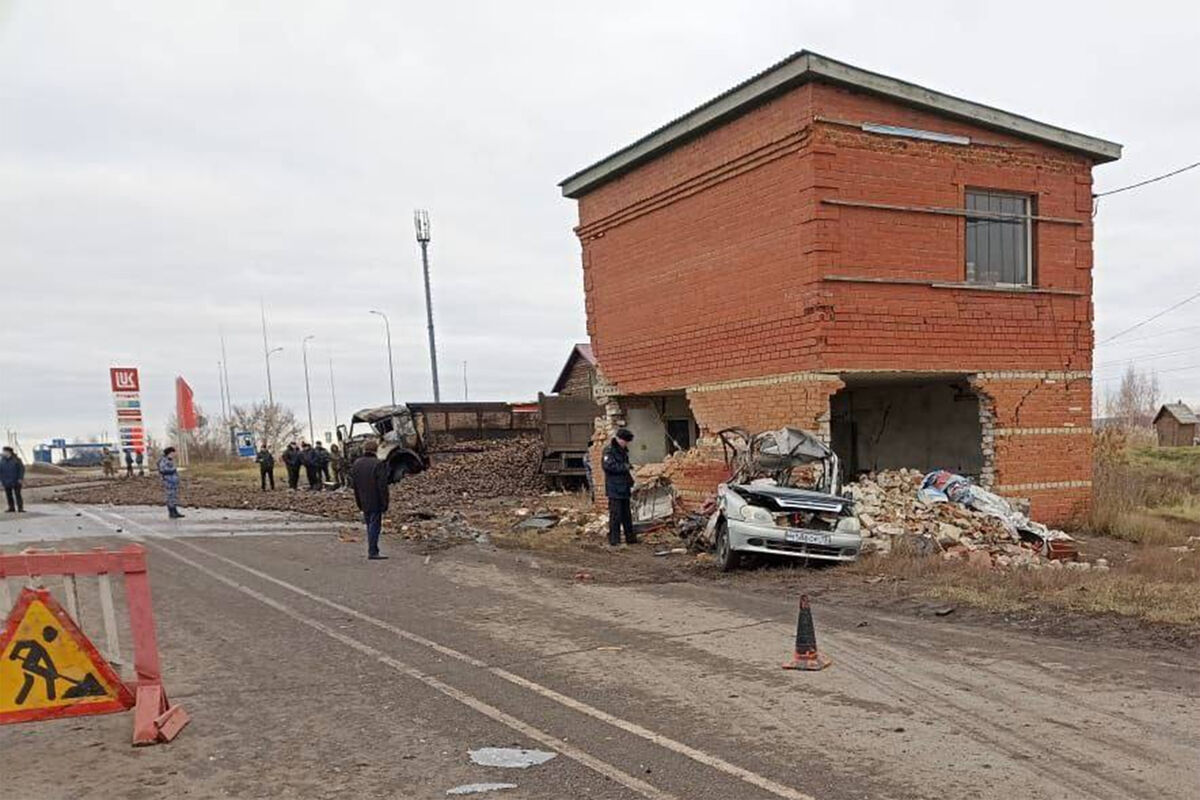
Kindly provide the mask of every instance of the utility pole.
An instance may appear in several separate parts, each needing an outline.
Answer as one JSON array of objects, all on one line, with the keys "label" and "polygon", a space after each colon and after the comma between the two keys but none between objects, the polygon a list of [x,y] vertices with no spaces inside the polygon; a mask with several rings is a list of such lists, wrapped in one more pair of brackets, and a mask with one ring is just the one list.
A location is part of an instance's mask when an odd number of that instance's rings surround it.
[{"label": "utility pole", "polygon": [[223,419],[227,430],[230,448],[230,455],[236,455],[237,449],[234,432],[234,425],[232,419],[233,410],[227,366],[228,361],[227,357],[225,336],[222,329],[220,335],[222,358],[221,365],[223,381],[223,390],[225,394],[223,398]]},{"label": "utility pole", "polygon": [[226,407],[226,399],[224,378],[223,365],[220,360],[217,363],[222,419],[228,419],[228,415]]},{"label": "utility pole", "polygon": [[434,402],[440,402],[440,396],[436,350],[431,294],[428,254],[428,246],[431,239],[428,211],[418,210],[413,213],[417,241],[421,249],[424,279],[424,285],[427,313],[427,322]]},{"label": "utility pole", "polygon": [[388,354],[389,374],[391,393],[391,404],[395,407],[396,401],[393,364],[392,353],[392,347],[390,333],[390,323],[386,314],[377,310],[372,310],[368,313],[381,317],[385,323],[386,341]]},{"label": "utility pole", "polygon": [[333,365],[333,359],[331,355],[329,358],[329,370],[330,386],[334,423],[334,427],[335,437],[339,419],[337,409],[336,390],[335,385]]},{"label": "utility pole", "polygon": [[268,401],[270,406],[274,407],[273,392],[270,365],[270,356],[273,351],[269,347],[268,343],[264,301],[260,298],[260,307],[265,364],[268,394]]},{"label": "utility pole", "polygon": [[463,380],[464,402],[468,402],[469,400],[468,378],[467,367],[467,362],[465,359],[462,363],[463,367]]},{"label": "utility pole", "polygon": [[312,412],[309,373],[307,359],[307,342],[316,337],[313,335],[308,335],[302,339],[302,351],[304,370],[306,395],[307,409],[310,432],[309,442],[315,445],[315,438]]}]

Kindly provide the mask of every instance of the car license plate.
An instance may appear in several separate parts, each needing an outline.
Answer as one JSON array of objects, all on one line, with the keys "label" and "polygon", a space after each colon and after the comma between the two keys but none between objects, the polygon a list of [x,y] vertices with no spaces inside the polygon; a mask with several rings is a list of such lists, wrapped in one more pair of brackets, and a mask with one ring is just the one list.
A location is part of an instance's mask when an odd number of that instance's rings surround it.
[{"label": "car license plate", "polygon": [[789,543],[802,543],[809,544],[828,545],[830,541],[829,535],[825,534],[803,531],[798,531],[790,530],[785,532],[785,540]]}]

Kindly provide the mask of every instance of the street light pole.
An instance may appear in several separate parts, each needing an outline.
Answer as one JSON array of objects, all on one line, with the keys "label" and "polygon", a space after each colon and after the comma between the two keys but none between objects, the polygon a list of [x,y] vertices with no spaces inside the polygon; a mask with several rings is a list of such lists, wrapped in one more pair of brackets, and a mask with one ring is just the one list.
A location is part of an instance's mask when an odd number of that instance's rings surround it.
[{"label": "street light pole", "polygon": [[330,386],[332,405],[334,420],[334,426],[335,436],[339,420],[337,409],[336,391],[334,378],[333,361],[332,355],[329,358],[329,370]]},{"label": "street light pole", "polygon": [[308,335],[302,339],[302,353],[304,369],[307,407],[308,417],[310,432],[310,442],[315,443],[315,435],[312,415],[311,398],[307,357],[307,342],[316,337],[313,335]]},{"label": "street light pole", "polygon": [[440,402],[440,395],[436,349],[430,283],[430,275],[428,257],[428,245],[431,239],[429,216],[427,211],[418,210],[413,213],[417,240],[421,249],[424,279],[424,287],[427,312],[427,322],[434,402]]},{"label": "street light pole", "polygon": [[391,405],[396,406],[396,399],[394,379],[394,372],[392,354],[392,347],[390,333],[390,324],[387,315],[380,311],[372,310],[369,313],[380,316],[383,320],[385,324],[386,339],[388,354],[389,374],[391,393]]},{"label": "street light pole", "polygon": [[260,310],[262,329],[263,342],[269,405],[274,407],[272,380],[270,366],[270,356],[273,351],[269,348],[267,336],[267,331],[265,313],[265,304],[260,297]]}]

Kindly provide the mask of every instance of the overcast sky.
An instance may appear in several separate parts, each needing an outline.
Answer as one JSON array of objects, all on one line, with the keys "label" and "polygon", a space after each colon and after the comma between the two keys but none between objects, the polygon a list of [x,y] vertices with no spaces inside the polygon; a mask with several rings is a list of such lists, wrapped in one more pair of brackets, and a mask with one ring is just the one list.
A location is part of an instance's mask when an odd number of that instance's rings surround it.
[{"label": "overcast sky", "polygon": [[[431,256],[443,399],[463,398],[462,363],[467,360],[471,399],[527,399],[550,387],[573,342],[586,337],[574,207],[555,186],[564,177],[798,49],[808,48],[849,63],[1125,144],[1124,160],[1095,170],[1096,190],[1102,191],[1200,160],[1200,8],[1193,4],[1116,3],[542,2],[469,3],[154,2],[0,2],[0,426],[17,431],[25,447],[54,436],[114,433],[107,367],[138,365],[151,429],[158,436],[173,403],[172,378],[185,375],[205,408],[217,410],[221,330],[227,339],[231,394],[239,405],[266,396],[258,298],[266,302],[271,343],[286,348],[272,359],[275,397],[305,414],[301,340],[307,334],[317,431],[332,425],[329,359],[334,361],[339,414],[388,399],[386,356],[377,308],[390,314],[400,399],[431,398],[419,260],[411,219],[413,208],[428,208],[432,218]],[[1099,340],[1200,289],[1199,170],[1101,201],[1097,225],[1095,284]],[[1200,401],[1200,307],[1199,300],[1097,351],[1097,391],[1131,359],[1158,370],[1166,395]]]}]

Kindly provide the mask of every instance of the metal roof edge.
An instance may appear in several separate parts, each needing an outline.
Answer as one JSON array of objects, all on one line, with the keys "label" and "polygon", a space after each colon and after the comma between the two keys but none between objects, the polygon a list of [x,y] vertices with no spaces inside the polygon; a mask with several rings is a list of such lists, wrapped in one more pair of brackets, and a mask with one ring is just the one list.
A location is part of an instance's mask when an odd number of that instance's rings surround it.
[{"label": "metal roof edge", "polygon": [[859,68],[806,50],[802,50],[608,156],[559,182],[564,197],[576,198],[656,155],[719,123],[743,113],[783,91],[812,79],[821,79],[870,92],[914,106],[1087,154],[1099,164],[1120,159],[1122,148],[1120,144],[1072,131]]}]

